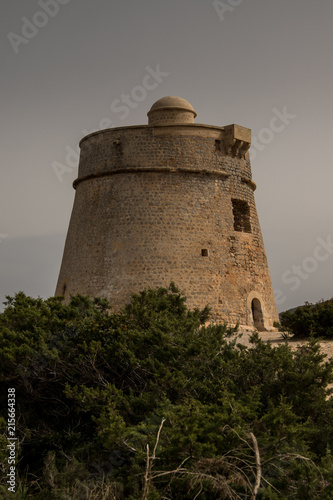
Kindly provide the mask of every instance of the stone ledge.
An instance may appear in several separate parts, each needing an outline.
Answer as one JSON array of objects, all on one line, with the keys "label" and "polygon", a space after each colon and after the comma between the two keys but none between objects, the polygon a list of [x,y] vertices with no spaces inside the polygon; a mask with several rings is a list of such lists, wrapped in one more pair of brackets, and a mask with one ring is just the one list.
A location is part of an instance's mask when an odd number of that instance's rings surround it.
[{"label": "stone ledge", "polygon": [[257,187],[256,183],[252,180],[248,178],[243,177],[242,176],[241,181],[244,183],[250,186],[253,191],[255,191]]},{"label": "stone ledge", "polygon": [[230,176],[227,172],[218,170],[195,169],[187,168],[178,168],[165,166],[158,167],[135,167],[119,168],[104,172],[93,174],[89,174],[80,178],[75,179],[73,183],[74,190],[80,183],[84,181],[102,177],[110,176],[118,174],[131,173],[173,173],[185,173],[199,175],[211,175],[226,178]]}]

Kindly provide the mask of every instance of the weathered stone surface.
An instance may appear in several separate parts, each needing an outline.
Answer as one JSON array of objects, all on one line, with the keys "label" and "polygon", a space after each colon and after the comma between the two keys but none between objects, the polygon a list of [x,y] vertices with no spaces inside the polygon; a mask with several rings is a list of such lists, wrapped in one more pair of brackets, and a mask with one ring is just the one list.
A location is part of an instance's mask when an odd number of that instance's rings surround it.
[{"label": "weathered stone surface", "polygon": [[[234,125],[224,128],[188,123],[187,118],[177,123],[170,122],[169,110],[162,106],[159,114],[157,105],[152,113],[154,125],[113,128],[91,134],[82,140],[78,179],[74,182],[76,194],[57,287],[55,295],[85,294],[108,297],[115,311],[124,305],[133,293],[149,287],[167,286],[172,280],[186,293],[189,307],[211,306],[215,320],[269,329],[278,318],[253,192],[255,185],[252,180],[250,163],[247,151],[250,144],[250,130]],[[184,109],[178,109],[178,120],[182,119]],[[189,114],[196,116],[190,105]]]}]

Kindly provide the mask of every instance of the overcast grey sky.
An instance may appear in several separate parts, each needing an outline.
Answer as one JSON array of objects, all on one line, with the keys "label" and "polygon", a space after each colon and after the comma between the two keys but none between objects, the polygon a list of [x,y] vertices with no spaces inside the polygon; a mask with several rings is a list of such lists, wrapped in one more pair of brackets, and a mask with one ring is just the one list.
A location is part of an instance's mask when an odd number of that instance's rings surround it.
[{"label": "overcast grey sky", "polygon": [[[147,123],[146,113],[155,101],[166,95],[175,95],[188,99],[198,114],[196,122],[221,126],[236,123],[252,129],[255,145],[252,149],[252,173],[258,187],[255,197],[279,311],[305,303],[332,298],[333,252],[332,142],[333,34],[333,0],[93,0],[3,0],[1,7],[1,119],[0,302],[20,289],[33,296],[49,297],[54,293],[74,197],[72,183],[76,176],[78,141],[88,132],[101,128]],[[146,95],[138,90],[147,74],[148,68],[160,74],[157,87],[146,90]],[[120,103],[126,94],[132,96],[126,111],[120,112]]]}]

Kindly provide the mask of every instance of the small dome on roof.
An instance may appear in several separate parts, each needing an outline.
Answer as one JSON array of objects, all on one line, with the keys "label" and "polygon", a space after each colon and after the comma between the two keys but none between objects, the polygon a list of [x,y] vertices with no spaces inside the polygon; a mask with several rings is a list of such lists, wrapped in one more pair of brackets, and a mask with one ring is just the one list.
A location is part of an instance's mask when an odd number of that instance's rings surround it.
[{"label": "small dome on roof", "polygon": [[167,96],[160,99],[153,104],[150,110],[151,111],[159,109],[172,108],[176,108],[185,110],[193,112],[195,117],[197,115],[192,106],[188,101],[180,97],[174,96]]},{"label": "small dome on roof", "polygon": [[166,96],[155,102],[147,114],[149,118],[149,125],[161,125],[184,124],[194,123],[194,119],[197,115],[197,114],[190,103],[184,99],[176,96]]}]

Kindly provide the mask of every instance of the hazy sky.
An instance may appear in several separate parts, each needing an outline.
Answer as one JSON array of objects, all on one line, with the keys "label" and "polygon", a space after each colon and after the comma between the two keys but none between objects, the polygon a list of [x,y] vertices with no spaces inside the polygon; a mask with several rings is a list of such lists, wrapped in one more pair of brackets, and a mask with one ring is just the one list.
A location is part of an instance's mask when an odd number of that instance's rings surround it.
[{"label": "hazy sky", "polygon": [[[187,99],[197,112],[196,122],[221,126],[236,123],[252,129],[255,145],[252,149],[252,173],[258,187],[255,197],[279,311],[304,303],[332,298],[333,252],[333,171],[332,164],[333,0],[107,0],[3,0],[1,6],[1,119],[0,302],[20,289],[33,296],[49,297],[54,293],[74,197],[72,183],[76,176],[78,141],[88,132],[101,128],[147,123],[146,113],[155,101],[166,95],[176,95]],[[138,90],[149,71],[158,72],[158,85],[143,92]],[[125,94],[132,96],[126,111],[118,111]]]}]

